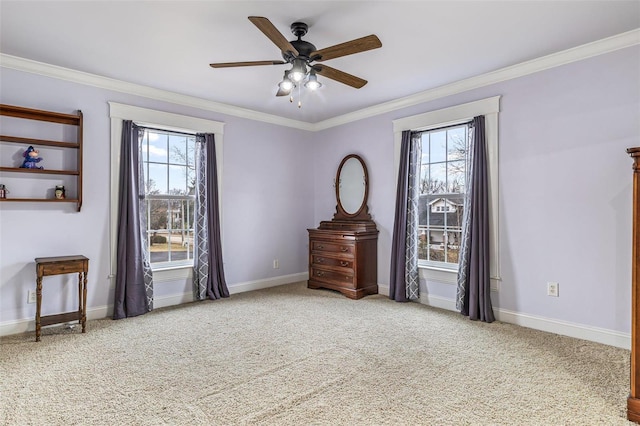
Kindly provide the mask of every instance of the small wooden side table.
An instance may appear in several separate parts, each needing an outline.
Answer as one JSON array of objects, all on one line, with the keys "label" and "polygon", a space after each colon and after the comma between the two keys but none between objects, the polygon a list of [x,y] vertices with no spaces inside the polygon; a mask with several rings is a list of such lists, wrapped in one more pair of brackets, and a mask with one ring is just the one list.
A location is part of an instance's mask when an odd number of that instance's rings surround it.
[{"label": "small wooden side table", "polygon": [[[87,278],[89,259],[81,255],[74,256],[44,257],[35,259],[37,272],[36,289],[37,298],[36,319],[36,342],[40,341],[41,331],[41,327],[54,324],[77,320],[82,326],[82,333],[86,332],[86,308],[87,286]],[[41,316],[42,288],[42,277],[47,276],[74,273],[78,272],[78,292],[79,306],[78,311],[57,314],[53,315]]]}]

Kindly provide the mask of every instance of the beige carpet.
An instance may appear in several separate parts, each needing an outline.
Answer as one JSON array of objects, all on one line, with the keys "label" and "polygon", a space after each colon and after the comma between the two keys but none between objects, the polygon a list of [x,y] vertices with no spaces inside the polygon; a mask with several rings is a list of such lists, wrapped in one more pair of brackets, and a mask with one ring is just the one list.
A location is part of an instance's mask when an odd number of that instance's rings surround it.
[{"label": "beige carpet", "polygon": [[515,425],[626,425],[625,406],[628,392],[629,351],[500,323],[486,324],[469,321],[458,314],[415,304],[399,304],[379,295],[353,301],[331,291],[306,289],[304,283],[234,295],[225,300],[196,303],[155,311],[144,316],[118,321],[107,320],[89,321],[87,334],[61,328],[45,328],[41,343],[35,343],[33,333],[4,337],[0,344],[0,423],[8,425]]}]

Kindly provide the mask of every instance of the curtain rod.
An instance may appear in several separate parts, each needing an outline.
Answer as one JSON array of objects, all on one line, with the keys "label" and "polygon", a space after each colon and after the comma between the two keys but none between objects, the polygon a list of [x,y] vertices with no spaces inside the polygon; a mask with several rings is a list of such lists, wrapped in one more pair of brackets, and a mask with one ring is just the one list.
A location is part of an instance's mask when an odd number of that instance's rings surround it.
[{"label": "curtain rod", "polygon": [[159,131],[162,132],[176,134],[190,136],[196,136],[196,133],[192,133],[181,131],[157,128],[152,127],[143,125],[138,125],[136,124],[139,128],[149,130]]},{"label": "curtain rod", "polygon": [[440,127],[430,128],[422,130],[412,130],[411,132],[416,134],[421,133],[437,131],[466,125],[469,125],[473,123],[473,118],[472,120],[466,121]]}]

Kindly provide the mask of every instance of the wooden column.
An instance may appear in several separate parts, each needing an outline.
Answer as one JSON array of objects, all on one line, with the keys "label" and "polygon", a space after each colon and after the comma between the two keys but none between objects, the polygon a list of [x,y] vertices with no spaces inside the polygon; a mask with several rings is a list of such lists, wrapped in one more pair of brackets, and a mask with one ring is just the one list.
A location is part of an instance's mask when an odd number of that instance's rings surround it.
[{"label": "wooden column", "polygon": [[626,149],[634,160],[633,167],[633,185],[632,246],[632,281],[631,350],[630,393],[627,402],[627,416],[629,420],[640,423],[640,308],[639,304],[640,300],[640,278],[639,274],[640,252],[640,147]]}]

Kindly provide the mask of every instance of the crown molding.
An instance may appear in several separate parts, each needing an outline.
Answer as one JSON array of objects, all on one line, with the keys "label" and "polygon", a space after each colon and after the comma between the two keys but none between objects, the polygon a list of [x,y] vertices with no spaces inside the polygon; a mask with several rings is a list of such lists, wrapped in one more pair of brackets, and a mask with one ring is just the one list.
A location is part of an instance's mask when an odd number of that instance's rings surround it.
[{"label": "crown molding", "polygon": [[101,76],[0,53],[0,67],[8,68],[115,91],[219,113],[309,131],[319,131],[452,95],[498,83],[611,52],[640,44],[640,29],[635,29],[630,31],[514,65],[401,98],[314,123],[300,121],[195,97]]},{"label": "crown molding", "polygon": [[2,53],[0,53],[0,67],[22,71],[100,88],[176,104],[229,115],[303,130],[312,131],[313,124],[286,118],[279,116],[248,109],[164,90],[89,73],[44,63]]},{"label": "crown molding", "polygon": [[387,102],[315,123],[313,130],[318,131],[341,125],[426,102],[524,76],[567,64],[640,44],[640,28],[630,31],[555,53],[466,79]]}]

